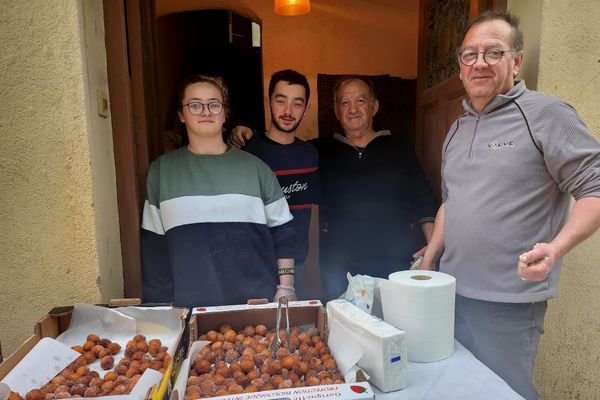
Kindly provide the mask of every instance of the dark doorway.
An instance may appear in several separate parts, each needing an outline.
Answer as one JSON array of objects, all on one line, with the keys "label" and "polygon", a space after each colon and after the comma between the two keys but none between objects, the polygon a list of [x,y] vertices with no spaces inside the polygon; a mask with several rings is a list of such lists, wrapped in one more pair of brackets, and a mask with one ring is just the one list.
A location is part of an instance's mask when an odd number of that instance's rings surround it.
[{"label": "dark doorway", "polygon": [[228,127],[240,124],[264,130],[264,117],[262,71],[262,56],[260,44],[260,27],[256,22],[227,10],[200,10],[168,15],[158,18],[156,31],[157,45],[156,57],[158,85],[159,124],[165,135],[163,139],[165,152],[186,143],[187,139],[181,125],[177,121],[177,99],[175,99],[175,90],[180,79],[187,74],[194,73],[221,76],[229,87],[231,103],[231,116]]}]

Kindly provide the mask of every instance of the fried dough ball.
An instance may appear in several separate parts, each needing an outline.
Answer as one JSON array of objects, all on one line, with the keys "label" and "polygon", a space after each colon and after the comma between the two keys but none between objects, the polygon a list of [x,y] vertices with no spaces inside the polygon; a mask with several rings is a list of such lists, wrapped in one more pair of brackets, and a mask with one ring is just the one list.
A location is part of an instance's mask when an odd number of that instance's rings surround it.
[{"label": "fried dough ball", "polygon": [[280,383],[286,379],[281,375],[273,375],[270,380],[270,382],[274,387],[278,388]]},{"label": "fried dough ball", "polygon": [[258,387],[252,384],[249,384],[244,390],[245,393],[257,392],[258,391]]},{"label": "fried dough ball", "polygon": [[45,393],[39,389],[33,389],[26,394],[26,400],[40,400],[44,399],[45,395]]},{"label": "fried dough ball", "polygon": [[116,386],[114,381],[105,381],[101,386],[101,390],[105,393],[107,394],[111,392],[115,387]]},{"label": "fried dough ball", "polygon": [[268,330],[265,325],[260,324],[255,327],[255,334],[258,335],[265,336],[268,331]]},{"label": "fried dough ball", "polygon": [[319,378],[315,376],[310,376],[306,381],[307,385],[310,386],[316,386],[320,384],[320,382]]},{"label": "fried dough ball", "polygon": [[253,369],[247,373],[247,378],[251,381],[259,377],[260,375],[258,371]]},{"label": "fried dough ball", "polygon": [[[241,370],[240,364],[237,362],[233,362],[231,363],[230,363],[229,367],[232,373],[232,374],[237,371]],[[241,362],[241,359],[240,360]]]},{"label": "fried dough ball", "polygon": [[219,331],[223,334],[230,330],[232,330],[232,326],[230,324],[224,323],[219,326]]},{"label": "fried dough ball", "polygon": [[160,342],[158,339],[154,339],[150,341],[148,351],[150,355],[155,356],[159,353],[161,345],[160,346]]},{"label": "fried dough ball", "polygon": [[199,374],[201,374],[209,372],[211,366],[210,362],[204,359],[200,359],[196,358],[196,359],[193,363],[193,367],[195,371]]},{"label": "fried dough ball", "polygon": [[123,375],[119,375],[115,381],[115,384],[118,385],[125,384],[126,386],[129,382],[129,379],[127,378]]},{"label": "fried dough ball", "polygon": [[156,370],[160,372],[161,370],[165,368],[165,366],[162,362],[158,361],[153,361],[150,366],[149,368]]},{"label": "fried dough ball", "polygon": [[101,359],[101,368],[105,370],[111,369],[113,367],[114,363],[114,359],[112,356],[108,355]]},{"label": "fried dough ball", "polygon": [[125,375],[128,378],[132,378],[135,376],[140,374],[140,372],[139,368],[131,366],[130,365]]},{"label": "fried dough ball", "polygon": [[112,353],[112,354],[116,354],[115,355],[119,353],[121,349],[121,347],[118,343],[114,342],[110,343],[109,343],[107,347]]},{"label": "fried dough ball", "polygon": [[251,381],[251,385],[255,386],[259,389],[257,390],[261,390],[261,388],[267,383],[261,378],[256,378]]},{"label": "fried dough ball", "polygon": [[334,381],[330,378],[325,378],[321,380],[320,385],[329,385],[334,384]]},{"label": "fried dough ball", "polygon": [[86,385],[82,384],[74,384],[70,389],[70,394],[74,395],[78,395],[83,396],[84,393],[86,388]]},{"label": "fried dough ball", "polygon": [[96,334],[92,333],[87,336],[86,340],[89,341],[96,343],[100,340],[99,336]]},{"label": "fried dough ball", "polygon": [[337,370],[337,365],[336,361],[332,358],[329,358],[323,362],[324,367],[328,369],[329,370]]},{"label": "fried dough ball", "polygon": [[24,400],[18,392],[11,391],[9,396],[7,400]]},{"label": "fried dough ball", "polygon": [[241,371],[236,371],[235,373],[234,371],[233,377],[238,385],[245,386],[247,386],[249,382],[249,380],[247,376]]},{"label": "fried dough ball", "polygon": [[224,341],[222,347],[225,352],[226,352],[230,350],[234,350],[235,348],[235,344],[232,342]]},{"label": "fried dough ball", "polygon": [[228,378],[231,376],[231,372],[227,366],[223,366],[221,367],[215,368],[215,374],[217,374],[223,376],[224,378]]},{"label": "fried dough ball", "polygon": [[86,388],[83,395],[85,397],[98,397],[100,393],[99,388],[90,386],[91,387]]},{"label": "fried dough ball", "polygon": [[88,363],[87,360],[83,354],[73,361],[75,362],[71,363],[74,365],[75,371],[79,368],[81,367],[85,367]]},{"label": "fried dough ball", "polygon": [[127,365],[119,364],[114,368],[114,372],[115,372],[119,375],[125,375],[128,369]]},{"label": "fried dough ball", "polygon": [[294,383],[299,380],[300,380],[300,378],[296,373],[292,372],[290,372],[288,378],[289,379]]},{"label": "fried dough ball", "polygon": [[104,376],[104,378],[103,378],[105,382],[108,381],[116,381],[116,380],[118,376],[114,371],[108,371]]},{"label": "fried dough ball", "polygon": [[99,356],[100,352],[104,350],[104,347],[100,345],[94,345],[91,350],[92,353],[97,357]]},{"label": "fried dough ball", "polygon": [[267,364],[267,362],[265,362],[268,366],[268,372],[272,375],[281,374],[282,366],[280,361],[278,360],[269,360]]},{"label": "fried dough ball", "polygon": [[321,380],[325,379],[326,378],[330,378],[330,376],[329,372],[325,371],[321,371],[317,373],[317,377]]},{"label": "fried dough ball", "polygon": [[90,363],[94,361],[96,358],[95,354],[90,351],[87,351],[83,353],[83,356],[86,362],[86,363]]},{"label": "fried dough ball", "polygon": [[285,379],[276,387],[279,389],[288,389],[293,387],[293,382],[289,379]]},{"label": "fried dough ball", "polygon": [[146,337],[144,335],[138,334],[134,336],[133,340],[136,342],[144,341],[144,342],[146,341]]},{"label": "fried dough ball", "polygon": [[282,358],[281,362],[282,368],[289,369],[287,370],[292,370],[294,366],[300,362],[300,358],[298,355],[292,354],[294,355],[289,355],[283,358]]},{"label": "fried dough ball", "polygon": [[223,333],[224,339],[226,342],[230,342],[234,343],[236,340],[237,336],[236,332],[230,329],[224,332]]},{"label": "fried dough ball", "polygon": [[290,354],[289,350],[286,348],[282,347],[276,350],[276,357],[281,360],[282,359],[285,357],[289,356]]},{"label": "fried dough ball", "polygon": [[116,395],[120,395],[125,394],[127,390],[127,386],[124,384],[119,384],[118,386],[117,384],[111,393],[111,394]]},{"label": "fried dough ball", "polygon": [[254,326],[248,325],[239,333],[242,333],[244,336],[249,337],[253,337],[256,333]]},{"label": "fried dough ball", "polygon": [[218,336],[216,331],[212,330],[206,333],[207,339],[208,340],[214,343],[215,342],[218,340]]},{"label": "fried dough ball", "polygon": [[91,350],[96,344],[96,342],[87,340],[82,347],[84,351],[91,351]]},{"label": "fried dough ball", "polygon": [[112,355],[112,351],[110,349],[106,348],[105,348],[98,354],[98,358],[101,359],[105,358],[104,357]]},{"label": "fried dough ball", "polygon": [[136,346],[137,350],[141,352],[145,353],[148,351],[149,347],[145,340],[141,340],[143,341],[137,341]]},{"label": "fried dough ball", "polygon": [[255,369],[255,364],[254,359],[244,358],[240,359],[240,363],[239,364],[241,371],[247,374],[247,373]]},{"label": "fried dough ball", "polygon": [[294,382],[294,388],[304,387],[306,386],[306,382],[304,380],[300,380],[300,379]]},{"label": "fried dough ball", "polygon": [[88,385],[90,386],[88,387],[95,387],[99,388],[103,382],[103,380],[99,377],[95,377],[91,379]]}]

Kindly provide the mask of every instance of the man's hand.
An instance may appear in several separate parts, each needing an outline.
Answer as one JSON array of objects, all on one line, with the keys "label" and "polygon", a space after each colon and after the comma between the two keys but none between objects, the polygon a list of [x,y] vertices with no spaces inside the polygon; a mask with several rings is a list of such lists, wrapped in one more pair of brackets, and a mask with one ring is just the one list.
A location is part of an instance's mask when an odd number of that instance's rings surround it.
[{"label": "man's hand", "polygon": [[558,257],[558,253],[554,246],[546,243],[538,243],[533,248],[533,249],[520,255],[517,269],[517,273],[522,280],[527,281],[534,281],[536,282],[545,280],[550,273]]},{"label": "man's hand", "polygon": [[278,302],[280,297],[285,296],[287,297],[288,301],[295,301],[298,299],[297,298],[294,286],[279,285],[278,284],[276,293],[275,293],[273,301]]},{"label": "man's hand", "polygon": [[414,259],[413,262],[417,260],[420,257],[424,255],[427,248],[427,246],[424,246],[424,247],[416,252],[412,255],[413,259]]},{"label": "man's hand", "polygon": [[246,143],[244,141],[251,139],[253,135],[253,131],[249,128],[244,126],[235,126],[232,130],[229,136],[229,143],[239,148],[244,147]]}]

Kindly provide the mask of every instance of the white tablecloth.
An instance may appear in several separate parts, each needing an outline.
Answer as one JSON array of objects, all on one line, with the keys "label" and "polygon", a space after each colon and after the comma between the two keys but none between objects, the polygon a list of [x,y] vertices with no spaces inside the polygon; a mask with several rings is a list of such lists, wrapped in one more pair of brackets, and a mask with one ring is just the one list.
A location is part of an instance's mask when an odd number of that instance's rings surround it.
[{"label": "white tablecloth", "polygon": [[505,400],[522,400],[523,398],[511,389],[508,384],[478,360],[463,346],[455,340],[455,351],[449,358],[437,362],[425,363],[408,362],[408,384],[405,389],[393,392],[383,393],[372,384],[377,400],[480,400],[484,399]]}]

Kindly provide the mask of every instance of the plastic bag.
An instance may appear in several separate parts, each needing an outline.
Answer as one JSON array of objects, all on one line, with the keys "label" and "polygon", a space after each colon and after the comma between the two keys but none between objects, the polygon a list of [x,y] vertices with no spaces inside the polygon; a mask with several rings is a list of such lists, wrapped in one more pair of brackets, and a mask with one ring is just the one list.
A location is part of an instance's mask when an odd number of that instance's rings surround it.
[{"label": "plastic bag", "polygon": [[350,273],[347,273],[347,277],[349,284],[344,298],[364,311],[370,314],[372,313],[372,309],[374,297],[375,280],[372,276],[358,274],[353,277]]}]

